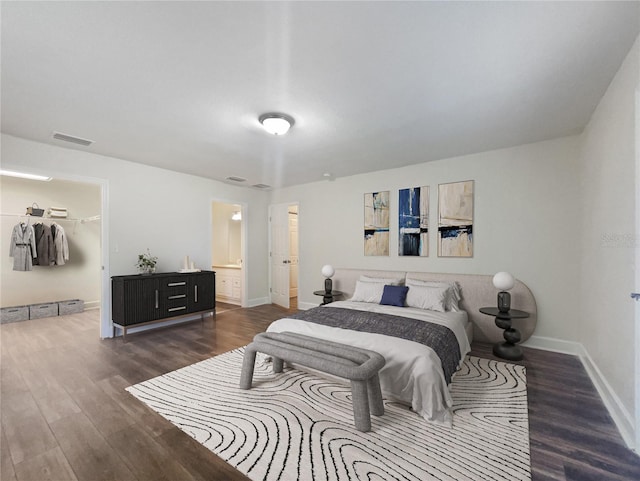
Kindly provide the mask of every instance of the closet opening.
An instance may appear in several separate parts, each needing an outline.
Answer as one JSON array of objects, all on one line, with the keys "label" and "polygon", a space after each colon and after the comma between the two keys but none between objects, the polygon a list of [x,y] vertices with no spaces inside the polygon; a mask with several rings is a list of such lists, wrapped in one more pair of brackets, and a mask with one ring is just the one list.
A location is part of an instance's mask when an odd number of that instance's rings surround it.
[{"label": "closet opening", "polygon": [[[0,251],[5,258],[0,264],[0,306],[2,310],[1,323],[20,322],[24,320],[43,319],[95,310],[102,315],[103,289],[102,214],[103,188],[101,184],[52,178],[49,182],[6,176],[0,177]],[[29,207],[33,215],[26,215]],[[32,256],[35,247],[36,258]]]}]

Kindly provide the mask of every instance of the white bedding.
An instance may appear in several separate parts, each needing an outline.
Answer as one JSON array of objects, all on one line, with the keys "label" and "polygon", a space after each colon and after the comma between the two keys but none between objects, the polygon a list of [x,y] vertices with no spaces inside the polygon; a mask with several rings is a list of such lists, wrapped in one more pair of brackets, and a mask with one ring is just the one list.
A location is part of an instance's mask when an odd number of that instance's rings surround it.
[{"label": "white bedding", "polygon": [[[294,332],[352,345],[378,352],[385,357],[386,363],[380,372],[381,387],[385,398],[402,402],[410,406],[427,420],[437,423],[451,425],[452,419],[451,408],[452,400],[438,356],[431,348],[415,342],[384,335],[347,330],[284,317],[268,326],[267,332]],[[455,335],[460,346],[461,362],[471,348],[464,328],[468,321],[466,312],[438,312],[406,307],[398,307],[362,302],[340,301],[331,303],[330,307],[344,308],[383,313],[428,321],[449,327]]]}]

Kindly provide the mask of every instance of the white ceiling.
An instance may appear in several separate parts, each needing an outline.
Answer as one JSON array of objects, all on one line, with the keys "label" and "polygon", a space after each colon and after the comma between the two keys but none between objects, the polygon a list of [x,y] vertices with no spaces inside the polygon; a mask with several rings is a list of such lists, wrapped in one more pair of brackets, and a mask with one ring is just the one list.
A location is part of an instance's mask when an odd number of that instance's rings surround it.
[{"label": "white ceiling", "polygon": [[[261,183],[278,187],[322,180],[325,172],[338,177],[512,146],[580,133],[640,31],[640,2],[10,2],[2,1],[1,43],[1,129],[9,134],[216,179],[237,176],[247,178],[246,186]],[[282,111],[294,117],[296,124],[285,137],[273,137],[261,130],[256,117],[267,111]],[[54,130],[95,141],[89,148],[52,139]]]}]

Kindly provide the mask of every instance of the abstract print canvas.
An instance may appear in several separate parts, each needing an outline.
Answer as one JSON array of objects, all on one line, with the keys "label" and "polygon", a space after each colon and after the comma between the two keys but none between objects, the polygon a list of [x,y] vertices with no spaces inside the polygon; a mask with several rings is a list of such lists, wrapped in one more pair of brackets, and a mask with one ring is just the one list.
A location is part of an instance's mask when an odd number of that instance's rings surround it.
[{"label": "abstract print canvas", "polygon": [[429,186],[418,187],[399,190],[399,233],[398,256],[428,256],[428,229],[429,207]]},{"label": "abstract print canvas", "polygon": [[464,181],[454,183],[440,184],[438,188],[438,257],[473,257],[473,225],[474,181]]},{"label": "abstract print canvas", "polygon": [[366,256],[389,256],[389,191],[366,193],[364,199],[364,250]]}]

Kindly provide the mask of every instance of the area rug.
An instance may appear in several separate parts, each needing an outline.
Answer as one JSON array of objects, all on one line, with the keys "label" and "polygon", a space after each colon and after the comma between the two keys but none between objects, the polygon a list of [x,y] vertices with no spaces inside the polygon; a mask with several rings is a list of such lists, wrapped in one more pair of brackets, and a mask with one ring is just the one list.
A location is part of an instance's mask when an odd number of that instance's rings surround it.
[{"label": "area rug", "polygon": [[451,386],[454,403],[453,428],[433,425],[402,405],[385,401],[385,414],[379,417],[372,416],[372,431],[365,433],[357,431],[353,424],[350,386],[293,369],[274,375],[269,363],[256,366],[252,390],[245,391],[238,388],[244,348],[240,348],[127,388],[130,393],[253,480],[307,481],[316,480],[451,480],[502,480],[509,481],[530,480],[529,442],[525,368],[521,366],[468,356]]}]

